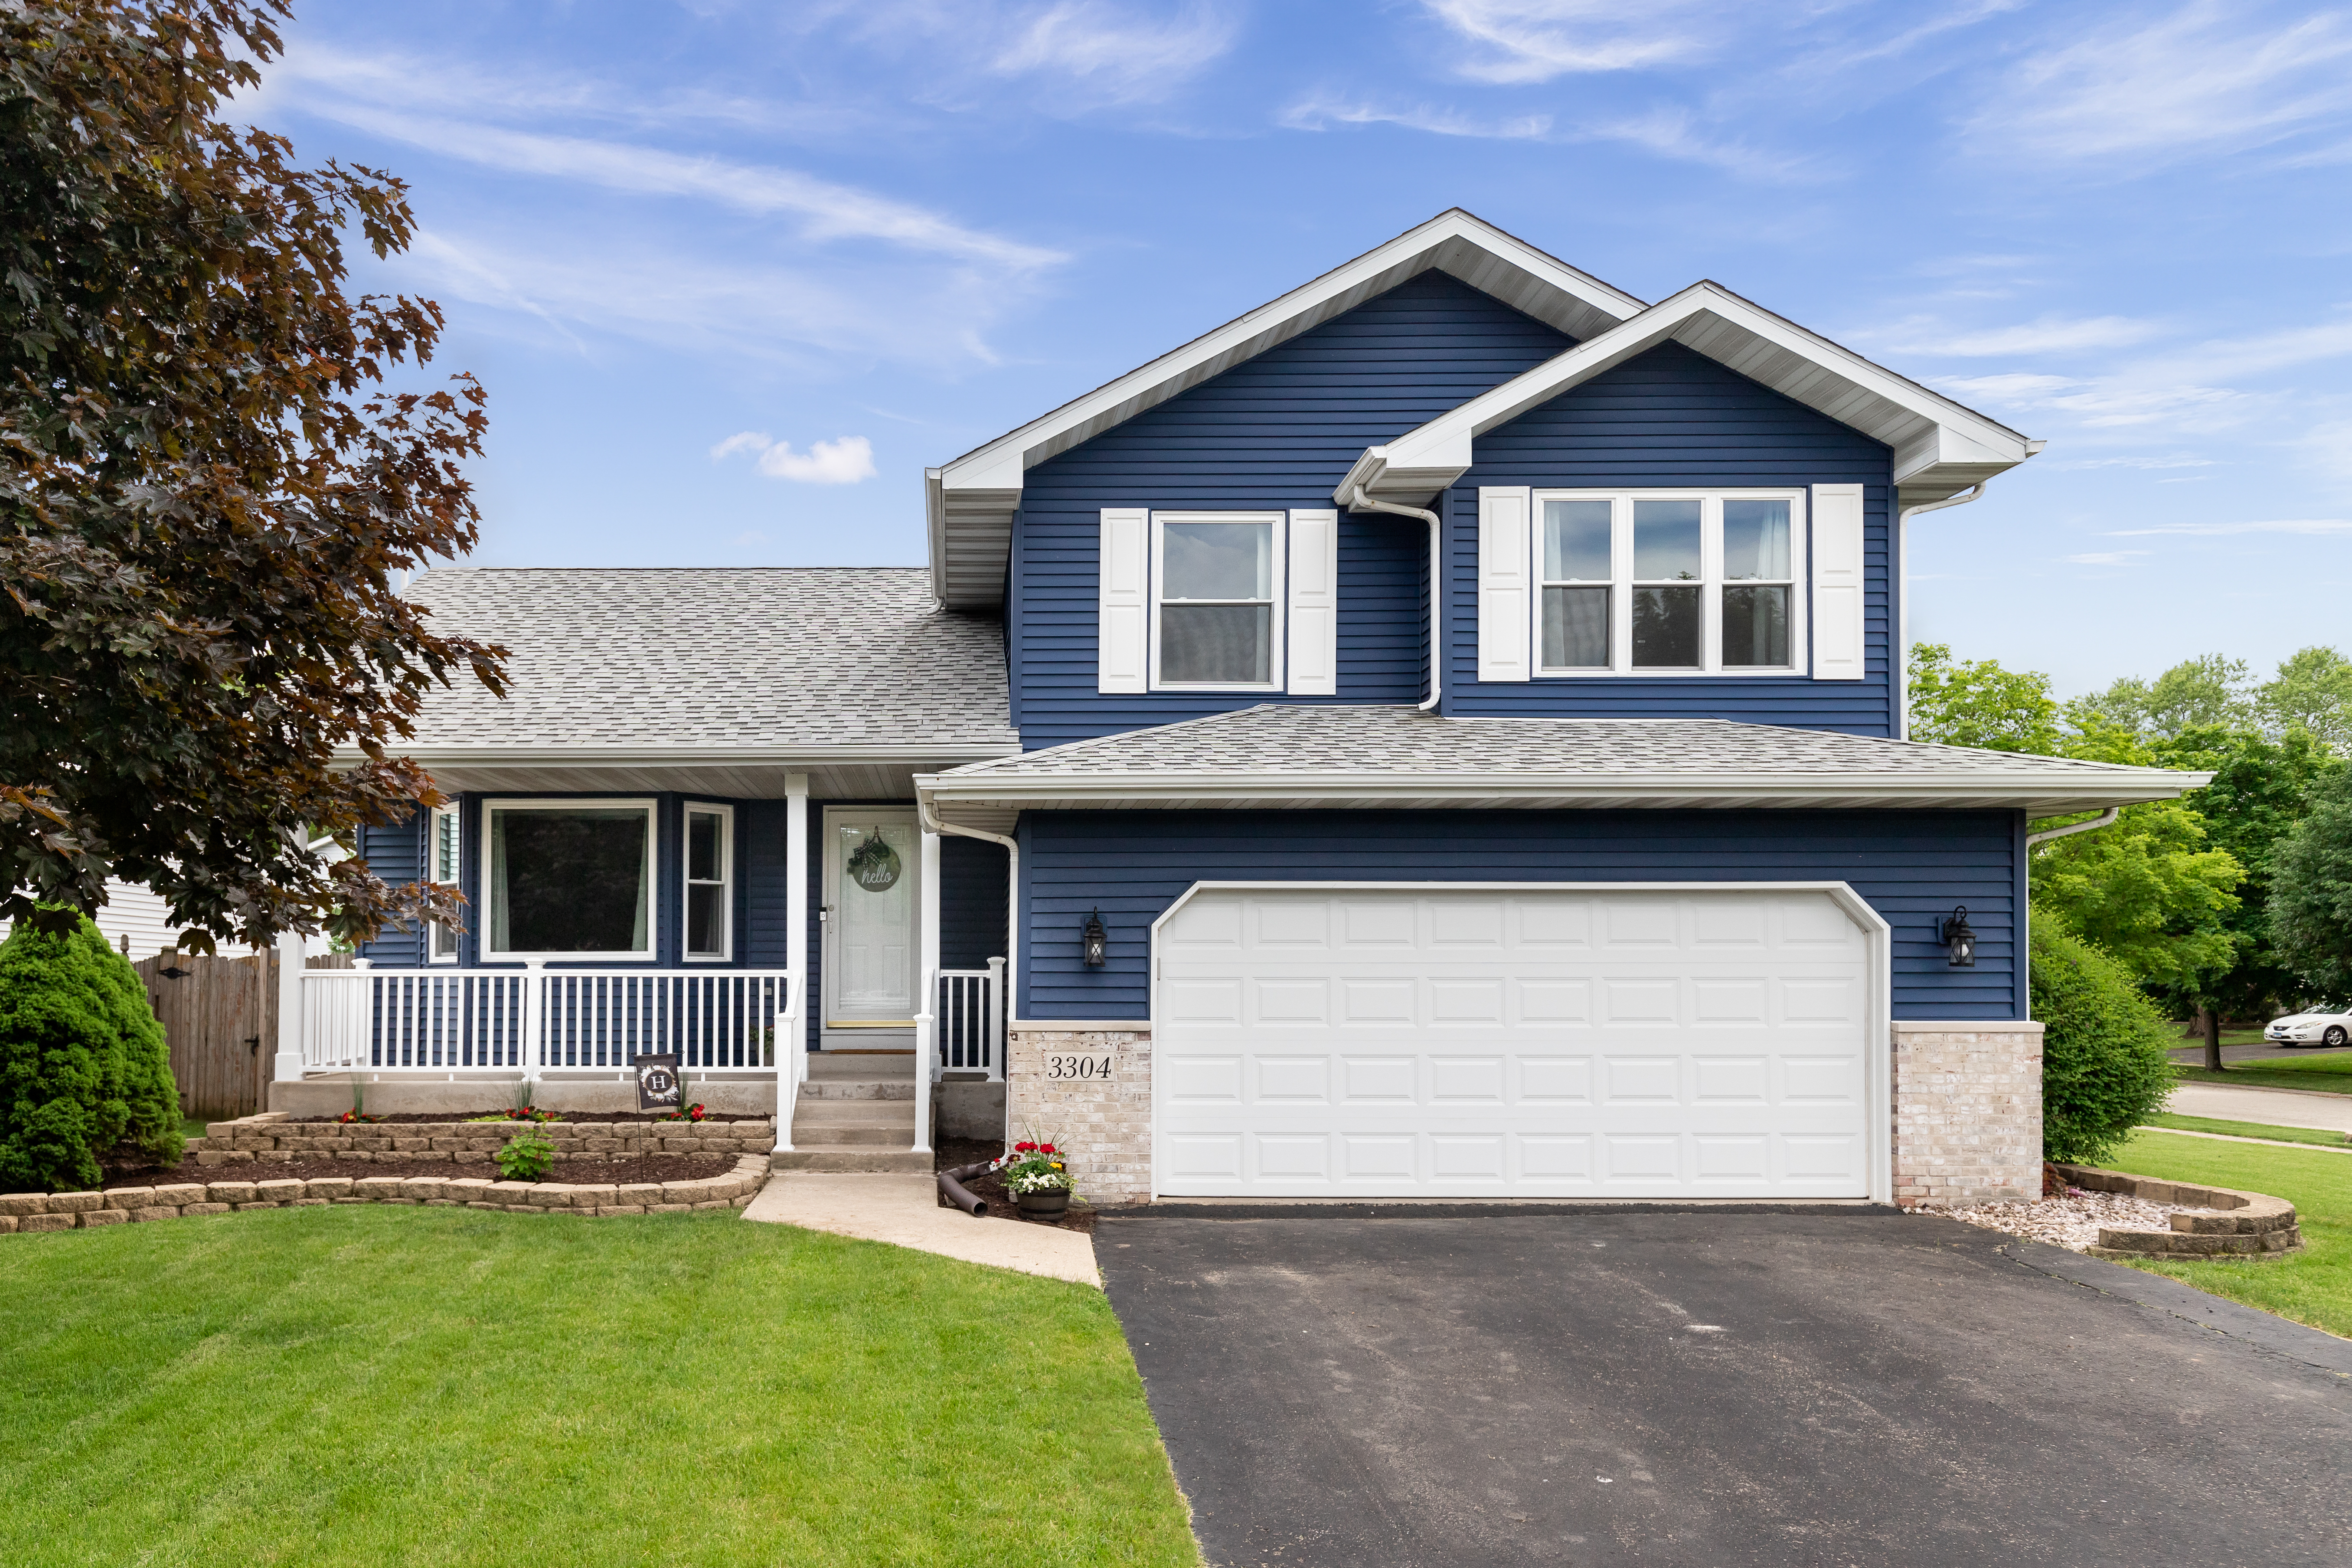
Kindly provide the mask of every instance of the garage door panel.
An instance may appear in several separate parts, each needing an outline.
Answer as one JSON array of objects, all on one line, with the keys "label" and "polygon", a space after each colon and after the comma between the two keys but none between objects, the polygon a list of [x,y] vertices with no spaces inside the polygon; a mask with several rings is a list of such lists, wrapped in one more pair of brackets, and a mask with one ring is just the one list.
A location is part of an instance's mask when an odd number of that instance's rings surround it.
[{"label": "garage door panel", "polygon": [[1872,1147],[1864,1131],[1869,944],[1826,895],[1733,890],[1725,894],[1318,892],[1273,894],[1242,918],[1184,919],[1202,904],[1240,907],[1258,895],[1201,895],[1173,921],[1196,936],[1161,948],[1156,1051],[1161,1191],[1171,1195],[1360,1195],[1863,1196]]}]

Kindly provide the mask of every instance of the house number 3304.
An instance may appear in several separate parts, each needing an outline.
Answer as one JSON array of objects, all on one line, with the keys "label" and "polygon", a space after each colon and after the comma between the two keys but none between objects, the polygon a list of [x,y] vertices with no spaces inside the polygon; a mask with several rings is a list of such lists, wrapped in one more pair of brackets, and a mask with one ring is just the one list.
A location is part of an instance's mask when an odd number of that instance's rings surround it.
[{"label": "house number 3304", "polygon": [[1048,1054],[1045,1058],[1045,1077],[1050,1080],[1107,1080],[1111,1075],[1113,1058],[1108,1055],[1100,1056],[1065,1054]]}]

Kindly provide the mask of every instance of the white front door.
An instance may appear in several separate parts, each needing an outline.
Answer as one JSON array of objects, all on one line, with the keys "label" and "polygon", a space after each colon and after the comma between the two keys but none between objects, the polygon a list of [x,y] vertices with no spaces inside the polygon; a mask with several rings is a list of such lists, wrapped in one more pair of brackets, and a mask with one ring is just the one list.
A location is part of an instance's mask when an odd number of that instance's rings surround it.
[{"label": "white front door", "polygon": [[1633,890],[1306,889],[1200,890],[1160,926],[1154,1034],[1157,1191],[1168,1195],[1423,1197],[1866,1197],[1879,1129],[1870,1116],[1874,938],[1828,891],[1756,889]]},{"label": "white front door", "polygon": [[826,1029],[911,1029],[917,1009],[920,856],[919,832],[911,810],[830,807],[825,810],[824,1020]]}]

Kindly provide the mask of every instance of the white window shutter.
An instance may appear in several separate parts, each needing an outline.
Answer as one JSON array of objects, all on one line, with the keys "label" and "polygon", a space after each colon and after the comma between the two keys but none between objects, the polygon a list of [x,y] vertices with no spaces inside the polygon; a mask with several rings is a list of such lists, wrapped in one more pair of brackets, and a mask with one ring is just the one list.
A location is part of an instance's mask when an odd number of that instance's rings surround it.
[{"label": "white window shutter", "polygon": [[1286,627],[1286,690],[1293,695],[1329,696],[1337,693],[1337,592],[1338,511],[1293,510],[1289,514]]},{"label": "white window shutter", "polygon": [[1861,679],[1865,674],[1865,614],[1864,488],[1858,484],[1812,486],[1811,561],[1813,576],[1814,678],[1825,679]]},{"label": "white window shutter", "polygon": [[1145,509],[1104,509],[1100,514],[1098,613],[1098,693],[1142,693],[1148,689],[1149,602],[1148,596],[1149,514]]},{"label": "white window shutter", "polygon": [[1482,682],[1525,682],[1530,679],[1532,538],[1530,533],[1531,489],[1525,488],[1480,488],[1479,494],[1477,679]]}]

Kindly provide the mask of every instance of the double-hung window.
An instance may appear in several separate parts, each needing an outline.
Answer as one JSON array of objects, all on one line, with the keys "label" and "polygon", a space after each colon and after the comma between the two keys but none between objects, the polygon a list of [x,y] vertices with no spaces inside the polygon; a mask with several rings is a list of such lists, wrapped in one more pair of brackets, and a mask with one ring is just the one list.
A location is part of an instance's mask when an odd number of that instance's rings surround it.
[{"label": "double-hung window", "polygon": [[685,904],[687,935],[686,956],[690,960],[726,960],[731,957],[731,807],[689,804],[686,808]]},{"label": "double-hung window", "polygon": [[1800,598],[1804,518],[1800,492],[1536,492],[1535,565],[1538,575],[1534,638],[1540,675],[1744,673],[1792,672],[1803,658]]},{"label": "double-hung window", "polygon": [[[460,816],[456,809],[435,806],[427,817],[427,880],[454,888],[460,882]],[[455,963],[459,955],[459,928],[451,922],[433,921],[429,928],[429,959],[436,963]]]},{"label": "double-hung window", "polygon": [[1283,513],[1157,512],[1153,514],[1152,628],[1153,685],[1159,689],[1275,689],[1282,682]]}]

